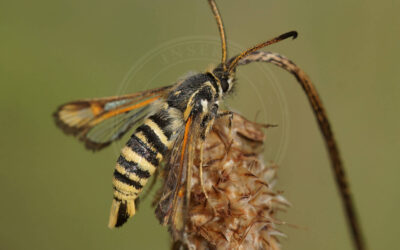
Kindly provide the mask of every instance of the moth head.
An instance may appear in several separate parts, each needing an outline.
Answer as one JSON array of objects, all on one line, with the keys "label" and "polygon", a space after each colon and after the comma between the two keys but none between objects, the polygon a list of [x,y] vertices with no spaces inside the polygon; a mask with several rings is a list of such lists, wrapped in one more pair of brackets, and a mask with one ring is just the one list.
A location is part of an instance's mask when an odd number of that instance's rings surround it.
[{"label": "moth head", "polygon": [[223,93],[226,93],[230,91],[234,85],[235,73],[234,71],[230,72],[224,69],[225,68],[221,65],[220,65],[214,69],[213,72],[212,72],[215,77],[219,80]]}]

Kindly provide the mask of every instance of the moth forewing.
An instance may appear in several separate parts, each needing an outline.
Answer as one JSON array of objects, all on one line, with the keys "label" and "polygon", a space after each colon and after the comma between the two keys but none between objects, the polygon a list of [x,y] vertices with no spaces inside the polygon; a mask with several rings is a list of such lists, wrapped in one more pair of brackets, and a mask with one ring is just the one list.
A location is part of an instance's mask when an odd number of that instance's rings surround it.
[{"label": "moth forewing", "polygon": [[187,208],[190,201],[190,193],[193,162],[195,155],[195,149],[196,145],[201,139],[201,134],[203,130],[199,116],[193,117],[194,121],[190,121],[186,123],[185,130],[181,132],[181,137],[176,141],[168,161],[166,164],[166,176],[164,176],[164,183],[157,200],[153,203],[156,205],[156,214],[161,223],[170,227],[175,237],[181,237],[180,235],[183,231],[188,219],[188,210]]},{"label": "moth forewing", "polygon": [[128,95],[111,97],[100,98],[81,100],[71,102],[61,105],[53,115],[56,123],[66,134],[71,134],[84,142],[87,148],[93,150],[98,150],[107,146],[111,143],[121,138],[133,125],[142,120],[151,109],[148,108],[150,105],[164,96],[171,88],[170,85],[165,87],[157,88]]}]

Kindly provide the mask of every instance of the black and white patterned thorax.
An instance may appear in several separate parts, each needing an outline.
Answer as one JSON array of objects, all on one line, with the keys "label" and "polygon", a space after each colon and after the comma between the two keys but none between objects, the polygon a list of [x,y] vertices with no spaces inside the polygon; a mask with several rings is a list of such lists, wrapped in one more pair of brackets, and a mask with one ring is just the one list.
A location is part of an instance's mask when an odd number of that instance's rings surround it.
[{"label": "black and white patterned thorax", "polygon": [[182,81],[174,90],[169,93],[166,100],[169,106],[177,109],[181,111],[185,121],[190,116],[195,116],[200,115],[204,116],[208,115],[215,116],[219,107],[219,102],[225,95],[229,93],[232,88],[233,82],[233,75],[229,75],[220,68],[217,68],[212,71],[194,75]]}]

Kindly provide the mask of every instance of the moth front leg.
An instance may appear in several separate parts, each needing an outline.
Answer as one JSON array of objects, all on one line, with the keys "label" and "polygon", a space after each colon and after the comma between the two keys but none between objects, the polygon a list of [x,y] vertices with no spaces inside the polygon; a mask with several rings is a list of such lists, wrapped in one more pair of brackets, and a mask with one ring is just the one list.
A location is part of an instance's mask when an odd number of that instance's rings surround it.
[{"label": "moth front leg", "polygon": [[231,133],[232,124],[233,120],[233,115],[235,114],[231,111],[224,111],[222,112],[221,112],[217,114],[217,118],[220,118],[225,116],[229,116],[229,121],[228,126],[230,130]]}]

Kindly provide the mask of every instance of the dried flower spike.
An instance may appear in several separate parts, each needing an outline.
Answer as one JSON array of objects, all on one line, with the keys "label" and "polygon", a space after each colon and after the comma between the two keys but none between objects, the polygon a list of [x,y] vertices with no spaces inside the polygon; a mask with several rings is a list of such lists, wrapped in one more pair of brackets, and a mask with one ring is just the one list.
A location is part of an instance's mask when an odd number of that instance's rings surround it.
[{"label": "dried flower spike", "polygon": [[278,236],[284,235],[276,229],[276,225],[281,223],[274,217],[278,210],[285,209],[289,204],[280,194],[273,190],[277,169],[277,165],[265,165],[262,159],[263,144],[264,140],[263,125],[248,121],[238,114],[234,114],[230,129],[228,116],[217,119],[212,130],[207,137],[204,149],[203,162],[203,186],[208,198],[207,199],[200,184],[199,173],[199,146],[196,150],[191,180],[190,201],[188,209],[188,221],[183,234],[176,234],[171,227],[175,248],[185,247],[191,249],[280,249]]}]

